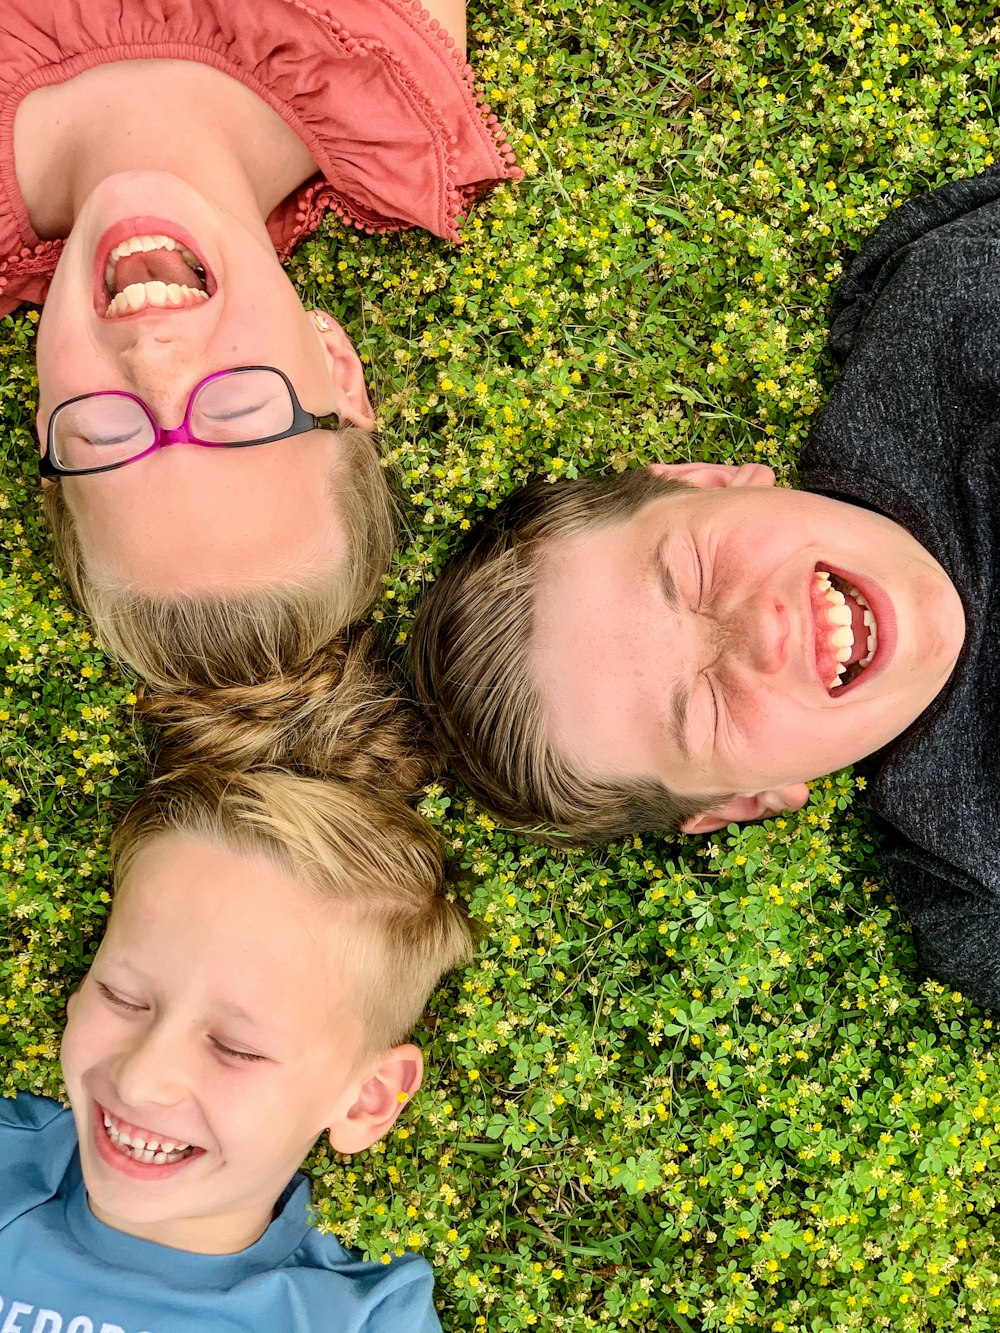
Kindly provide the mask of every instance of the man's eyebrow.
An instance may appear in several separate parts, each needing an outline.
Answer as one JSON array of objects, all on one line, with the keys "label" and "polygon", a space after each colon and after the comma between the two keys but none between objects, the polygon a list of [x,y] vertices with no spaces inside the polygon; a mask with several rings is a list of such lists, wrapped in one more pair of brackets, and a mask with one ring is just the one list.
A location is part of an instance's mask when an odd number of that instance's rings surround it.
[{"label": "man's eyebrow", "polygon": [[[679,679],[672,692],[670,715],[670,733],[684,760],[689,761],[691,756],[687,738],[687,710],[690,690]],[[674,613],[679,610],[680,600],[676,584],[666,556],[666,542],[660,541],[655,545],[650,571],[668,606]]]},{"label": "man's eyebrow", "polygon": [[670,609],[676,612],[679,608],[679,597],[677,587],[666,557],[665,542],[661,541],[656,544],[650,564],[650,572],[659,586]]},{"label": "man's eyebrow", "polygon": [[687,710],[689,695],[689,690],[683,682],[678,681],[674,688],[671,701],[670,732],[684,759],[690,761],[691,756],[687,738]]}]

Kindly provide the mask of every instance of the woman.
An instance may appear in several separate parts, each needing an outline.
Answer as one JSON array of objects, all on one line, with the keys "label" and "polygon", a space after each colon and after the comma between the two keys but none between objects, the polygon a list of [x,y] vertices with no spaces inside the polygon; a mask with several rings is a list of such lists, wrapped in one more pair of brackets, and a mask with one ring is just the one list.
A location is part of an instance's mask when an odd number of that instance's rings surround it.
[{"label": "woman", "polygon": [[[366,608],[391,549],[391,512],[378,459],[366,432],[375,426],[359,359],[335,319],[303,308],[279,263],[330,209],[369,233],[418,225],[457,240],[457,215],[501,180],[519,175],[494,118],[478,103],[464,55],[464,3],[436,0],[426,9],[408,0],[253,0],[97,0],[9,0],[0,16],[0,172],[0,314],[24,300],[46,301],[38,336],[39,430],[46,509],[67,581],[107,648],[158,684],[236,685],[296,666]],[[336,433],[315,429],[315,419],[334,414],[349,428]]]}]

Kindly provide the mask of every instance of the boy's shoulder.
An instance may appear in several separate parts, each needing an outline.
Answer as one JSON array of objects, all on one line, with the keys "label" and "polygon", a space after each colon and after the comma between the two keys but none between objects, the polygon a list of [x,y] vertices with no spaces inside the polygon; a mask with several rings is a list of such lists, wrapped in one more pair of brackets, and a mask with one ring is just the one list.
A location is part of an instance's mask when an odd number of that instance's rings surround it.
[{"label": "boy's shoulder", "polygon": [[[433,1302],[433,1273],[428,1263],[414,1252],[388,1257],[383,1261],[368,1261],[344,1247],[336,1237],[309,1226],[294,1252],[288,1256],[281,1269],[281,1285],[291,1284],[306,1308],[314,1304],[317,1312],[330,1308],[331,1298],[338,1308],[342,1327],[362,1330],[366,1333],[393,1333],[404,1328],[410,1333],[441,1333]],[[283,1211],[298,1220],[310,1200],[300,1176],[300,1187],[293,1192]],[[271,1226],[280,1225],[280,1214]]]},{"label": "boy's shoulder", "polygon": [[71,1113],[58,1102],[50,1098],[23,1092],[19,1092],[12,1096],[0,1096],[0,1134],[9,1130],[41,1131],[63,1117],[69,1117]]},{"label": "boy's shoulder", "polygon": [[0,1177],[3,1181],[3,1189],[0,1193],[0,1227],[6,1226],[13,1218],[53,1197],[60,1187],[77,1145],[77,1137],[72,1114],[54,1100],[19,1092],[15,1097],[0,1097]]}]

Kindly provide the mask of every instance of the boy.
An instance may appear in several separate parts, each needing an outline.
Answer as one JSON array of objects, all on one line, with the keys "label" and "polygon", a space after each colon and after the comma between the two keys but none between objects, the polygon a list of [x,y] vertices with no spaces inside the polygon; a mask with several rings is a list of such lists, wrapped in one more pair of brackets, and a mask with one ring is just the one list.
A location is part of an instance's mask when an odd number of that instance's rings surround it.
[{"label": "boy", "polygon": [[463,780],[488,807],[515,824],[548,824],[581,841],[668,826],[699,833],[803,805],[810,778],[870,756],[869,797],[888,829],[883,864],[892,892],[913,921],[924,967],[982,1004],[1000,999],[1000,786],[997,773],[999,673],[986,636],[1000,614],[993,566],[997,542],[998,330],[1000,323],[1000,172],[996,169],[910,202],[887,220],[869,241],[837,294],[831,345],[844,370],[801,458],[805,492],[775,489],[767,469],[692,464],[556,486],[535,483],[503,504],[434,587],[417,620],[411,658],[416,683]]},{"label": "boy", "polygon": [[441,891],[439,850],[429,827],[408,808],[349,792],[342,785],[266,772],[230,779],[194,770],[162,785],[129,812],[114,844],[116,894],[109,925],[92,966],[70,1001],[61,1064],[73,1114],[51,1101],[26,1095],[0,1102],[0,1326],[8,1333],[213,1333],[223,1330],[365,1333],[439,1333],[428,1264],[411,1254],[387,1263],[364,1263],[308,1224],[309,1187],[296,1168],[322,1132],[336,1152],[358,1153],[386,1133],[421,1082],[420,1050],[401,1041],[441,972],[470,955],[472,939],[465,911]]}]

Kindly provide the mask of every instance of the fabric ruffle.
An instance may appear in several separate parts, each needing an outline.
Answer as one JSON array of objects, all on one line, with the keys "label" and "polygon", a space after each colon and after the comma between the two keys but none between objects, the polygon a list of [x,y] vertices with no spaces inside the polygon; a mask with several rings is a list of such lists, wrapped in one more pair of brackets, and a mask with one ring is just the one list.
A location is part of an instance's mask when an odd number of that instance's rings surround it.
[{"label": "fabric ruffle", "polygon": [[282,259],[332,211],[346,223],[371,234],[417,227],[457,242],[460,216],[501,181],[522,177],[496,117],[477,95],[474,73],[450,38],[415,0],[257,0],[253,7],[228,0],[144,0],[141,9],[113,0],[9,0],[3,0],[0,23],[0,173],[0,315],[26,300],[43,301],[63,243],[39,239],[31,227],[14,169],[13,128],[18,104],[33,89],[60,83],[98,65],[124,59],[185,59],[217,68],[250,88],[284,119],[308,147],[321,172],[275,209],[267,220],[271,240]]}]

